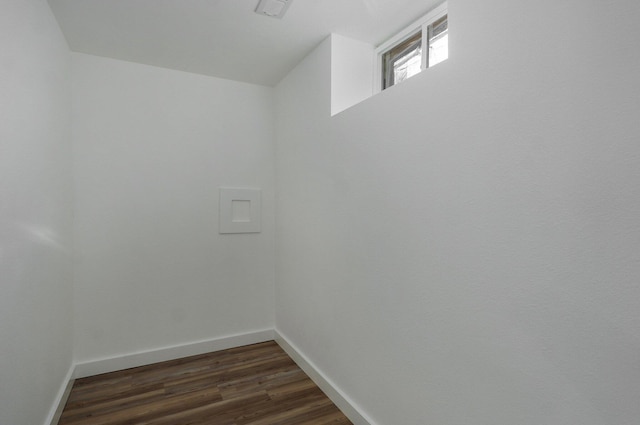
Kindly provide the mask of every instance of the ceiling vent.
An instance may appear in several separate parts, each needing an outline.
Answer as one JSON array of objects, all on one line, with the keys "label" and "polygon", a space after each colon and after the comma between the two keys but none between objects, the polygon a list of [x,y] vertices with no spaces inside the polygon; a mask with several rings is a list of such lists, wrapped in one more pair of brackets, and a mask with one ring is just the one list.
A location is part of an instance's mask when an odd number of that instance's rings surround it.
[{"label": "ceiling vent", "polygon": [[284,15],[288,8],[292,0],[260,0],[255,12],[261,15],[281,19]]}]

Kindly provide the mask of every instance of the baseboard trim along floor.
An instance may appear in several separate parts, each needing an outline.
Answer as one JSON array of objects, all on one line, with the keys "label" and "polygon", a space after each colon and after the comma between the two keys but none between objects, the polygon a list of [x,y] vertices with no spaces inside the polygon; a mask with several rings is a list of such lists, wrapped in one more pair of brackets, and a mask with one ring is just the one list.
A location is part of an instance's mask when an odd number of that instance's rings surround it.
[{"label": "baseboard trim along floor", "polygon": [[247,345],[273,340],[275,336],[273,328],[244,334],[240,334],[219,338],[141,352],[80,363],[75,365],[74,379],[76,379],[155,363],[217,351]]},{"label": "baseboard trim along floor", "polygon": [[314,382],[329,398],[349,419],[355,425],[376,425],[376,423],[365,415],[349,397],[348,397],[328,378],[305,356],[301,352],[301,351],[282,334],[276,330],[275,332],[275,341]]},{"label": "baseboard trim along floor", "polygon": [[57,425],[61,416],[66,403],[70,394],[74,381],[74,371],[75,367],[72,365],[70,368],[56,397],[45,422],[45,425]]},{"label": "baseboard trim along floor", "polygon": [[273,329],[259,331],[181,345],[95,360],[76,364],[72,366],[60,391],[44,425],[57,425],[75,379],[171,360],[274,340],[355,425],[376,425],[373,421],[366,417],[356,405],[301,353],[284,335]]}]

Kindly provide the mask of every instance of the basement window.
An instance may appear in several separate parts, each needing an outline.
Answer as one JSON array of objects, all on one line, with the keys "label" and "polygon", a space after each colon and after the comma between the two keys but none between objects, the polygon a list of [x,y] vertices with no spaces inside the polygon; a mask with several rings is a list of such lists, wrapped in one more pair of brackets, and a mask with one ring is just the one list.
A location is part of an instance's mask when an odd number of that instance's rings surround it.
[{"label": "basement window", "polygon": [[405,80],[419,73],[423,70],[442,62],[448,58],[448,21],[447,6],[446,1],[409,26],[385,43],[376,49],[377,65],[377,73],[375,92],[381,91]]}]

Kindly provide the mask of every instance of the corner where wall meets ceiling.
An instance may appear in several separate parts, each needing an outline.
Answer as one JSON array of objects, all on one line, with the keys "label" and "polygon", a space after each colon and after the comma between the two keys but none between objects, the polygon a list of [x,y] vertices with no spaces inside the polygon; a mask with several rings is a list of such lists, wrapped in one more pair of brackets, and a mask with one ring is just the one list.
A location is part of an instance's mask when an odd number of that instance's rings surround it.
[{"label": "corner where wall meets ceiling", "polygon": [[101,0],[48,0],[72,51],[268,86],[274,86],[305,56],[332,32],[372,44],[378,44],[439,2],[432,0],[348,0],[313,2],[272,0],[284,4],[278,11],[287,11],[284,19],[266,19],[255,12],[260,2],[256,0],[186,0],[178,2],[167,0],[139,0],[135,2],[108,2]]}]

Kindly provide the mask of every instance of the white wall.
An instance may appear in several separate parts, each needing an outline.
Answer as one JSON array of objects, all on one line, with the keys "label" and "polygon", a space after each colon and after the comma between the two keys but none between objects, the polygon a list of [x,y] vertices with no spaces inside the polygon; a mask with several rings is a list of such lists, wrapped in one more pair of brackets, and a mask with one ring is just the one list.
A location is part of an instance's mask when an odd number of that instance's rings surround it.
[{"label": "white wall", "polygon": [[638,1],[566,1],[450,0],[450,60],[330,118],[330,40],[326,41],[283,80],[276,89],[278,150],[276,327],[379,424],[632,425],[640,415],[640,336],[640,252],[639,81],[640,53],[637,44]]},{"label": "white wall", "polygon": [[[76,360],[80,362],[216,338],[273,327],[274,259],[274,127],[272,89],[192,74],[73,53],[73,116],[74,168],[76,180],[75,241],[78,254],[75,270],[76,288]],[[262,188],[262,234],[218,235],[218,186]]]},{"label": "white wall", "polygon": [[330,38],[331,42],[331,113],[334,115],[366,99],[373,94],[374,58],[374,46],[336,34],[331,34]]},{"label": "white wall", "polygon": [[3,0],[0,6],[0,307],[0,424],[14,425],[43,424],[70,367],[72,358],[72,226],[72,205],[69,60],[68,47],[45,0]]}]

